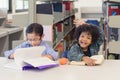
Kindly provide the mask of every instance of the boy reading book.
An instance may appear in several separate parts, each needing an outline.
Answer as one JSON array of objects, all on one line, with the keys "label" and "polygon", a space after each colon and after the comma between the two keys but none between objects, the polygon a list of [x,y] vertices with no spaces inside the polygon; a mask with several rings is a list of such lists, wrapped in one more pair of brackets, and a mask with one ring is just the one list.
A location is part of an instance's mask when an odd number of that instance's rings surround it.
[{"label": "boy reading book", "polygon": [[7,64],[6,63],[4,67],[14,69],[23,70],[34,69],[38,69],[42,70],[48,68],[46,69],[58,66],[58,62],[57,64],[56,62],[52,60],[47,57],[40,57],[42,52],[45,50],[45,46],[37,46],[35,47],[21,48],[20,48],[16,50],[15,51],[14,56],[14,60],[13,61],[9,60]]},{"label": "boy reading book", "polygon": [[14,59],[14,53],[16,49],[21,48],[25,48],[37,46],[45,46],[46,49],[44,50],[41,56],[47,57],[51,59],[52,60],[57,60],[58,58],[58,53],[53,50],[47,43],[44,43],[46,42],[42,40],[44,36],[43,31],[43,26],[37,23],[33,23],[29,25],[26,30],[26,34],[27,40],[21,44],[19,45],[15,48],[11,50],[7,51],[4,52],[5,56],[10,59]]},{"label": "boy reading book", "polygon": [[[102,44],[103,40],[103,34],[102,30],[98,27],[94,25],[88,24],[82,21],[77,21],[75,21],[75,23],[77,26],[75,33],[76,37],[77,43],[72,46],[69,51],[67,55],[67,56],[70,62],[71,61],[84,61],[86,65],[90,66],[94,66],[95,64],[95,59],[90,58],[91,56],[96,55],[97,55],[101,44]],[[82,23],[80,24],[79,22],[80,22]]]}]

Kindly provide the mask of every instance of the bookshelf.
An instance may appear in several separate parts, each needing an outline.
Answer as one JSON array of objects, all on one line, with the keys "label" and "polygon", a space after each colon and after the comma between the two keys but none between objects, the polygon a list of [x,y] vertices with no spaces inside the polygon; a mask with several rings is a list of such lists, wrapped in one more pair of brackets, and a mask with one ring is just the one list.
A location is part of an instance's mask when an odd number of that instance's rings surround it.
[{"label": "bookshelf", "polygon": [[30,2],[29,0],[30,7],[31,7],[29,11],[30,19],[29,18],[30,22],[29,20],[30,23],[35,22],[42,24],[44,28],[44,33],[45,35],[44,40],[52,43],[52,47],[55,49],[57,48],[59,44],[61,44],[62,41],[66,39],[64,38],[74,29],[73,20],[75,16],[74,15],[76,11],[75,10],[77,9],[74,9],[74,1],[77,1],[75,0],[31,0]]},{"label": "bookshelf", "polygon": [[106,58],[108,58],[108,57],[111,53],[114,54],[120,54],[119,49],[117,46],[120,45],[120,37],[119,39],[120,31],[120,22],[119,24],[120,16],[120,1],[112,0],[108,1],[104,1],[103,4],[104,18],[105,18],[104,23],[105,36],[106,50]]}]

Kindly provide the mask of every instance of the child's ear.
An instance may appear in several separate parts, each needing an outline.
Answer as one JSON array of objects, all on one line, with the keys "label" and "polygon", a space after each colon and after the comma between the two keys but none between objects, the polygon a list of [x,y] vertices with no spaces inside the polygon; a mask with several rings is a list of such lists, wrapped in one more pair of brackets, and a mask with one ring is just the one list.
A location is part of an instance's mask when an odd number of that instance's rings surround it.
[{"label": "child's ear", "polygon": [[43,38],[44,38],[45,34],[44,34],[40,37]]}]

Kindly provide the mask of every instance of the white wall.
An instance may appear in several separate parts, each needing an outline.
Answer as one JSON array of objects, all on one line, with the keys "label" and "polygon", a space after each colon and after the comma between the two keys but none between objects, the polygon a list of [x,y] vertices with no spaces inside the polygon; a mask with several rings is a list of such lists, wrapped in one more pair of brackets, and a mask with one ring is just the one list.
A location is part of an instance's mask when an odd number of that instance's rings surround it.
[{"label": "white wall", "polygon": [[77,0],[79,1],[75,2],[75,7],[101,7],[102,5],[102,0]]},{"label": "white wall", "polygon": [[79,0],[75,2],[75,8],[78,8],[78,13],[76,13],[76,17],[79,18],[81,18],[82,14],[81,16],[81,13],[102,13],[102,0]]}]

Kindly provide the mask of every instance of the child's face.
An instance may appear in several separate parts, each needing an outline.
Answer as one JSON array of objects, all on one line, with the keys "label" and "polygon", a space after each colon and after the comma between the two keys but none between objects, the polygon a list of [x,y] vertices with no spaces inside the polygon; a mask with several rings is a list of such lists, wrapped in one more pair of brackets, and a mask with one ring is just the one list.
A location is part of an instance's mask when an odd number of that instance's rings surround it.
[{"label": "child's face", "polygon": [[92,43],[92,36],[86,32],[82,32],[80,36],[79,37],[79,44],[83,50],[87,50],[89,45]]},{"label": "child's face", "polygon": [[39,45],[41,41],[42,37],[39,37],[41,36],[34,34],[36,33],[28,33],[27,35],[27,39],[32,46],[39,46]]}]

